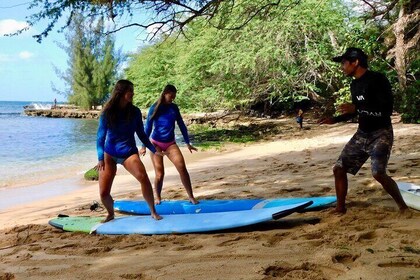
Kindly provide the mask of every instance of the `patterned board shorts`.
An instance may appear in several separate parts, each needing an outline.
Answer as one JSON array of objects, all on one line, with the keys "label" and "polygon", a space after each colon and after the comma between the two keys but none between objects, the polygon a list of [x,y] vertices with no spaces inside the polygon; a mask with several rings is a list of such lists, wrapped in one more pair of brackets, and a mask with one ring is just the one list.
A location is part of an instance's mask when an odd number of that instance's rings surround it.
[{"label": "patterned board shorts", "polygon": [[370,133],[366,133],[358,129],[354,135],[346,145],[340,155],[335,165],[346,169],[348,173],[355,175],[370,156],[371,160],[371,167],[372,173],[377,173],[381,174],[386,173],[386,169],[393,144],[393,129],[391,125],[389,128],[380,129]]}]

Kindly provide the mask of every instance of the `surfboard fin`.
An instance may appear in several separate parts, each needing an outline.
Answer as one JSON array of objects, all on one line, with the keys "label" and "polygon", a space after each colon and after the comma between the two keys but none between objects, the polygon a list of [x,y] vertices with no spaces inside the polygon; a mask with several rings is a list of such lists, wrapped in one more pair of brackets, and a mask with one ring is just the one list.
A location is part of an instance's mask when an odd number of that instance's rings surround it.
[{"label": "surfboard fin", "polygon": [[275,220],[277,220],[281,218],[289,215],[295,212],[298,212],[313,204],[313,201],[309,201],[305,203],[292,209],[290,209],[278,212],[273,214],[272,217]]}]

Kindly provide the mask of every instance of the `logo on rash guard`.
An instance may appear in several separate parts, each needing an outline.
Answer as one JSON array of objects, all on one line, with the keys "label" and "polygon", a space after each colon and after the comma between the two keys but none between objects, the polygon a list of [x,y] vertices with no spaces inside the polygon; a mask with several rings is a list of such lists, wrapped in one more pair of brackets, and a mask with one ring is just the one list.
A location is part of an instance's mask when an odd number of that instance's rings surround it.
[{"label": "logo on rash guard", "polygon": [[381,117],[382,117],[382,112],[372,112],[364,110],[359,109],[357,110],[360,115],[368,116]]},{"label": "logo on rash guard", "polygon": [[356,96],[357,100],[360,101],[365,100],[364,96],[362,95],[358,96]]}]

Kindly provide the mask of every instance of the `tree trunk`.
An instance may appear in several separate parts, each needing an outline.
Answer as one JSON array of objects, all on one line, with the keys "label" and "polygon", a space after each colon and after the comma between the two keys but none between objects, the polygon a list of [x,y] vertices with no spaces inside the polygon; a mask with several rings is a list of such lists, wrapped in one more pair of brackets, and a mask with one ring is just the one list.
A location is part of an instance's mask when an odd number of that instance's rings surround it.
[{"label": "tree trunk", "polygon": [[331,44],[335,51],[338,51],[339,48],[335,34],[331,31],[329,31],[328,34],[330,38]]},{"label": "tree trunk", "polygon": [[[400,89],[403,93],[407,86],[407,75],[406,75],[408,60],[408,53],[410,49],[418,47],[418,43],[420,39],[420,30],[417,26],[417,31],[411,39],[406,37],[410,24],[418,24],[420,20],[420,13],[419,9],[416,9],[416,4],[409,2],[405,4],[401,3],[398,17],[397,21],[393,24],[393,32],[396,40],[394,49],[392,51],[395,56],[395,67],[397,72],[399,83]],[[413,7],[409,6],[412,5]]]},{"label": "tree trunk", "polygon": [[407,22],[405,18],[405,9],[403,4],[399,12],[398,20],[395,22],[393,30],[396,39],[395,48],[395,66],[399,82],[399,86],[402,93],[406,88],[407,84],[406,71],[406,52],[407,52],[404,40],[405,30],[406,25],[407,27]]}]

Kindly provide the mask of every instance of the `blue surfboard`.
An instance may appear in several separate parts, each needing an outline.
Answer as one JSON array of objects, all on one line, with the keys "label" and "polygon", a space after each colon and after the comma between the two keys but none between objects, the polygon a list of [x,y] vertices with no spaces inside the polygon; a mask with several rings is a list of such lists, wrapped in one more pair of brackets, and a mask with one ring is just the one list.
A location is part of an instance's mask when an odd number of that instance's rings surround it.
[{"label": "blue surfboard", "polygon": [[[253,209],[268,208],[304,202],[310,200],[314,203],[309,207],[304,209],[304,211],[312,211],[329,206],[336,202],[336,196],[326,196],[324,197],[315,197],[285,198],[263,199],[244,199],[210,200],[200,200],[198,204],[195,205],[186,200],[176,200],[162,201],[161,204],[155,206],[158,213],[162,215],[173,214],[184,214],[220,212],[233,211],[249,210]],[[144,200],[139,200],[135,201],[131,200],[117,200],[114,204],[115,210],[126,213],[142,215],[146,215],[150,214],[150,210],[147,204]]]},{"label": "blue surfboard", "polygon": [[269,208],[264,208],[249,210],[224,212],[204,213],[200,215],[193,214],[163,215],[163,219],[158,221],[154,220],[151,216],[127,216],[119,217],[106,223],[100,223],[100,218],[96,217],[58,217],[49,221],[49,224],[65,231],[70,231],[113,235],[118,234],[143,234],[147,235],[154,234],[164,234],[195,233],[222,230],[251,225],[281,218],[303,209],[311,205],[312,201],[307,201],[301,203]]}]

